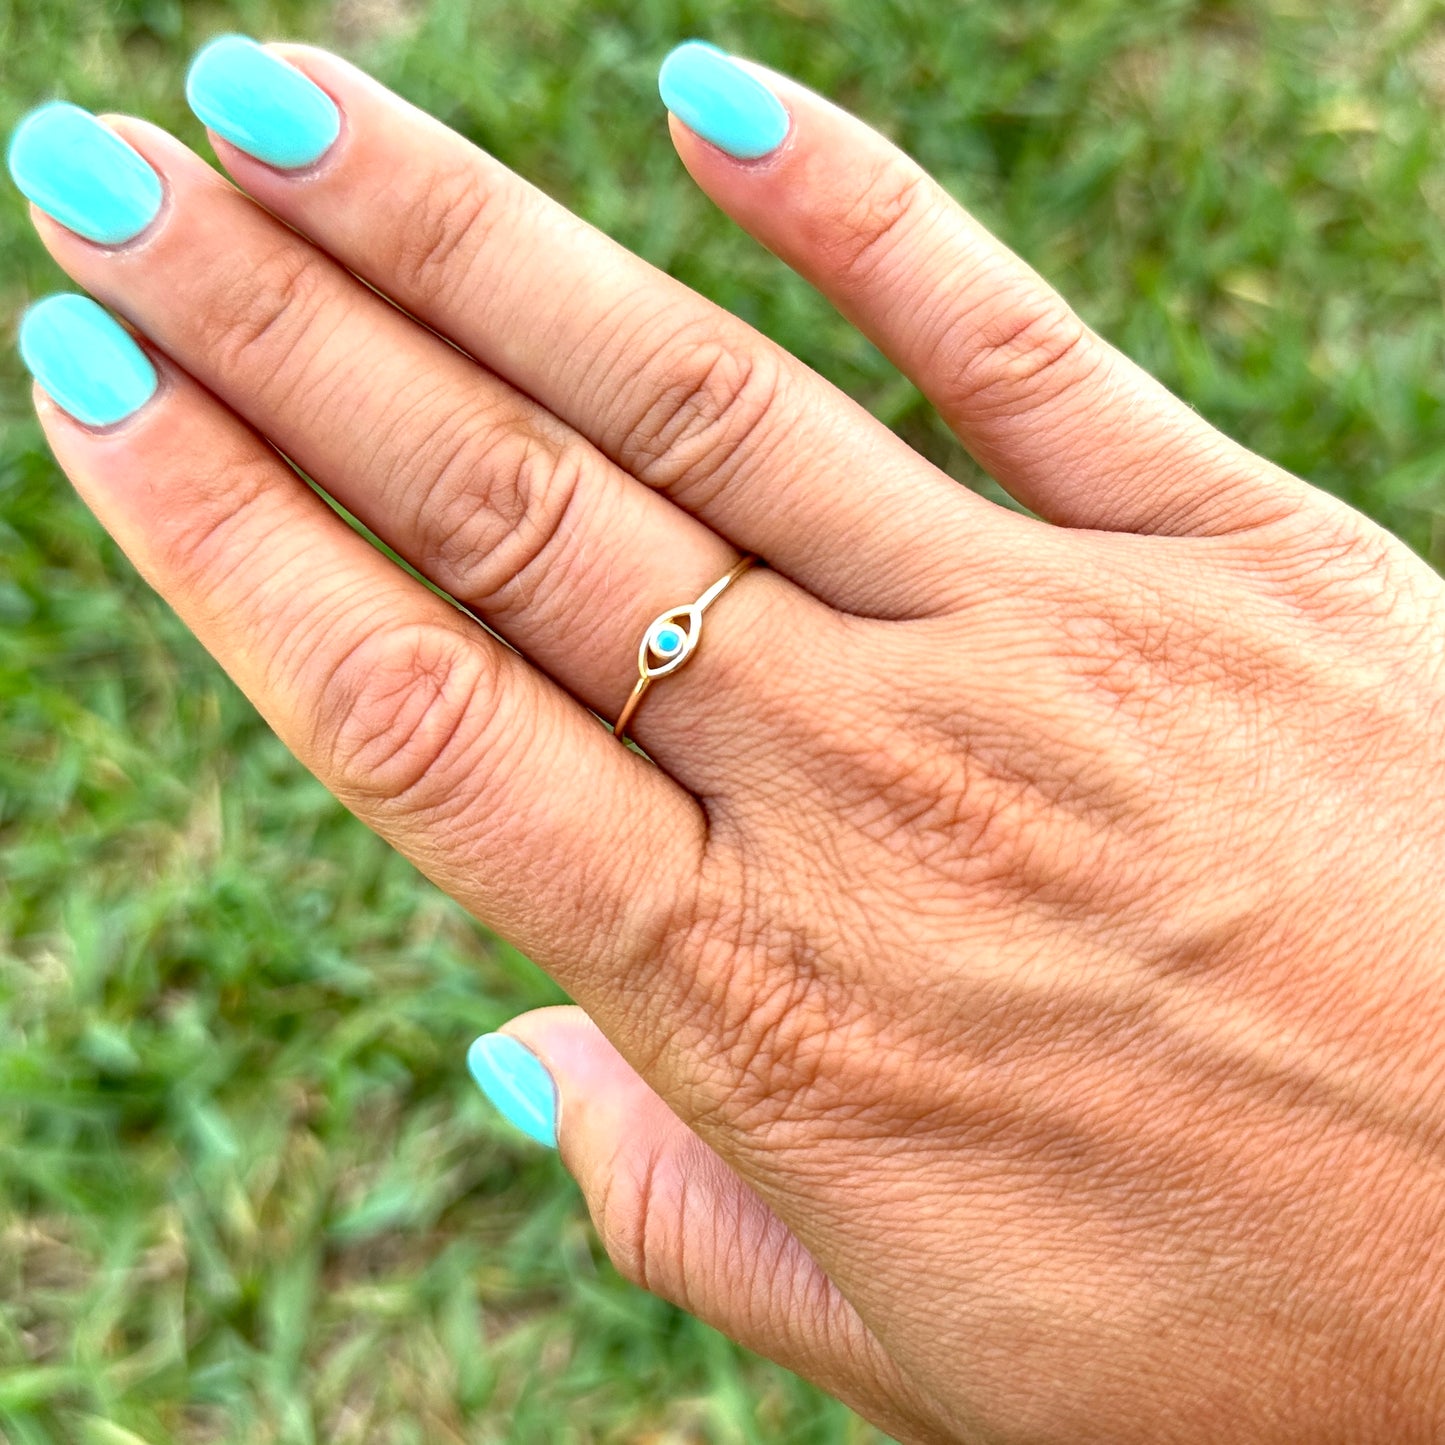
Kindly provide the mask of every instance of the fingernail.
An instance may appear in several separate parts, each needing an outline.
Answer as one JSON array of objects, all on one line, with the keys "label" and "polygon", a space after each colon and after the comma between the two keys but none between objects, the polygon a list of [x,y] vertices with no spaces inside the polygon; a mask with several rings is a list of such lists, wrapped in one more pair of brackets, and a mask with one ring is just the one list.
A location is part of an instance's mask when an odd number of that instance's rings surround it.
[{"label": "fingernail", "polygon": [[738,159],[757,159],[776,149],[787,135],[790,121],[786,109],[770,89],[721,50],[704,42],[690,41],[679,46],[666,57],[659,74],[659,89],[666,107],[698,135]]},{"label": "fingernail", "polygon": [[6,164],[17,186],[32,203],[77,234],[101,244],[113,245],[132,239],[148,226],[159,210],[164,192],[158,175],[137,151],[89,112],[66,102],[52,102],[33,111],[23,119],[10,140]]},{"label": "fingernail", "polygon": [[120,324],[92,299],[78,294],[64,293],[48,297],[28,307],[20,322],[18,344],[25,365],[55,403],[83,424],[95,427],[111,425],[131,416],[155,394],[159,381],[152,362]]},{"label": "fingernail", "polygon": [[191,109],[206,126],[257,159],[281,169],[298,169],[314,163],[328,150],[340,132],[340,114],[333,100],[304,74],[246,37],[228,34],[209,43],[194,57],[186,80],[186,96]]},{"label": "fingernail", "polygon": [[469,1048],[467,1061],[470,1072],[489,1100],[510,1122],[543,1145],[556,1148],[556,1089],[550,1073],[532,1051],[508,1034],[492,1033],[477,1038]]}]

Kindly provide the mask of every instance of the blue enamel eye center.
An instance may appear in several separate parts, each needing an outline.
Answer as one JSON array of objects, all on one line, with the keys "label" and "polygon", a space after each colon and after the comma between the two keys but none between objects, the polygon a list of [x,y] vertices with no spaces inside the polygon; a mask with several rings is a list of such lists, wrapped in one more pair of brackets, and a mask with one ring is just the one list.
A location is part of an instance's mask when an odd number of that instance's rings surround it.
[{"label": "blue enamel eye center", "polygon": [[664,659],[674,657],[683,647],[685,640],[683,632],[677,627],[669,625],[658,630],[651,642],[651,650]]}]

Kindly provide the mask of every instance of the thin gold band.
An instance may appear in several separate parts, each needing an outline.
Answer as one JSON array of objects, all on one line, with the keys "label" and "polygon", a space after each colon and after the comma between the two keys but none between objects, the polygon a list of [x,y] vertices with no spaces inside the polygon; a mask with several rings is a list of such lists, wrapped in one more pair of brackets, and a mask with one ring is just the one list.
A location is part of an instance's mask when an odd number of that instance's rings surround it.
[{"label": "thin gold band", "polygon": [[625,739],[626,729],[652,682],[677,670],[694,654],[701,640],[701,623],[704,612],[739,577],[757,563],[758,559],[751,554],[741,558],[728,573],[715,582],[692,604],[671,609],[654,619],[643,635],[638,654],[639,677],[613,728],[614,737]]}]

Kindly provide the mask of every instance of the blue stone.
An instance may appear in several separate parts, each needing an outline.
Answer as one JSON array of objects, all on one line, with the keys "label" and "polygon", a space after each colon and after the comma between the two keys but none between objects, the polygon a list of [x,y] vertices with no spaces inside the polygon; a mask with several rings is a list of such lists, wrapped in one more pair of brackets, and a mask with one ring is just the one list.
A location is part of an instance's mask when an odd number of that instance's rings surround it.
[{"label": "blue stone", "polygon": [[676,653],[682,648],[684,641],[684,636],[680,630],[675,627],[667,627],[659,630],[654,640],[654,650],[663,656],[670,656]]}]

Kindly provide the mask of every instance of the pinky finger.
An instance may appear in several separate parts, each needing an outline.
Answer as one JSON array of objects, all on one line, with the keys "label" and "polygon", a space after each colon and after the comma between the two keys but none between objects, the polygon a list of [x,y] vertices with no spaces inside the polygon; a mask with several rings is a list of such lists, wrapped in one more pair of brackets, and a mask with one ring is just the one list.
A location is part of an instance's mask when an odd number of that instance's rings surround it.
[{"label": "pinky finger", "polygon": [[82,496],[150,583],[167,599],[300,759],[350,807],[468,907],[552,969],[573,993],[589,993],[574,960],[612,958],[629,944],[629,927],[651,928],[647,879],[684,869],[699,833],[691,800],[659,773],[619,747],[584,709],[454,608],[409,577],[345,524],[262,439],[171,362],[148,353],[95,302],[70,294],[41,301],[22,320],[21,353],[37,378],[36,409],[56,456]]}]

